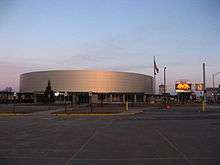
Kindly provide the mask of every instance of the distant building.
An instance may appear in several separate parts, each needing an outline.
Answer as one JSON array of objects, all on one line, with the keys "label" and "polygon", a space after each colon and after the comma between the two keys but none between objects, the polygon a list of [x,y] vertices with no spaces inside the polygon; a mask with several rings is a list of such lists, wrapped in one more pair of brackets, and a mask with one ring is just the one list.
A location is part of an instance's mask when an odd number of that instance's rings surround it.
[{"label": "distant building", "polygon": [[33,72],[27,73],[20,75],[20,93],[31,93],[36,96],[35,101],[38,101],[37,97],[43,94],[47,85],[49,79],[51,83],[52,90],[60,93],[62,99],[66,92],[68,96],[68,100],[73,102],[88,103],[89,101],[89,97],[92,97],[92,103],[104,102],[109,103],[116,102],[125,102],[126,99],[130,102],[144,102],[148,99],[146,97],[153,94],[153,80],[152,76],[142,74],[134,73],[123,72],[105,71],[83,70],[56,70],[52,71],[47,71]]}]

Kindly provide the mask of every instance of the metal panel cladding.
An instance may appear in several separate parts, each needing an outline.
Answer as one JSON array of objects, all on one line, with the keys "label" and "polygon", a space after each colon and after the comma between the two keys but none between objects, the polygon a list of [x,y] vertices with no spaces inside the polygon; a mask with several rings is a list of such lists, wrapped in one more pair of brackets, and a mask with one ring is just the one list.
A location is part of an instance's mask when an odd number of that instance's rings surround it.
[{"label": "metal panel cladding", "polygon": [[153,78],[150,76],[141,74],[124,72],[105,71],[85,70],[53,70],[51,71],[43,71],[26,73],[20,75],[20,92],[33,92],[44,91],[47,85],[48,80],[52,81],[51,82],[52,88],[55,91],[84,92],[91,92],[89,91],[100,93],[147,93],[151,94],[152,90]]}]

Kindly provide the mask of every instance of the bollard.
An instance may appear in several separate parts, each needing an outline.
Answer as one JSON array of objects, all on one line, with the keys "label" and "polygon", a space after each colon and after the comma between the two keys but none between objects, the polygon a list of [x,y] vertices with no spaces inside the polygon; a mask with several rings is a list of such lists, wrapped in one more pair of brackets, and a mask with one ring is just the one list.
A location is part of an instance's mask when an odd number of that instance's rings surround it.
[{"label": "bollard", "polygon": [[125,109],[127,112],[128,108],[128,101],[126,101],[125,104]]},{"label": "bollard", "polygon": [[205,112],[206,107],[206,103],[204,99],[202,102],[202,112]]}]

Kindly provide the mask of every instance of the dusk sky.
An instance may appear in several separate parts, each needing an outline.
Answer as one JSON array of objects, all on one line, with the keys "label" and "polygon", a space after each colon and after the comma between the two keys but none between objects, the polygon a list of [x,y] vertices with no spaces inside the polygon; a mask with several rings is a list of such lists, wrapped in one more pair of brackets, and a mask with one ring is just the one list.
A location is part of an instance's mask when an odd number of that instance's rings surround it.
[{"label": "dusk sky", "polygon": [[[174,84],[176,80],[183,79],[189,80],[193,83],[202,82],[202,63],[206,61],[207,67],[207,85],[212,86],[211,79],[212,74],[220,71],[220,0],[214,0],[116,0],[40,0],[0,0],[0,73],[1,77],[0,82],[0,90],[3,90],[7,85],[18,91],[19,87],[19,75],[26,72],[43,70],[72,69],[93,69],[135,72],[144,74],[153,75],[153,56],[156,56],[156,60],[160,68],[160,72],[157,77],[157,86],[163,82],[163,67],[167,65],[167,78],[170,91],[174,88]],[[220,74],[216,80],[216,85],[220,83]]]}]

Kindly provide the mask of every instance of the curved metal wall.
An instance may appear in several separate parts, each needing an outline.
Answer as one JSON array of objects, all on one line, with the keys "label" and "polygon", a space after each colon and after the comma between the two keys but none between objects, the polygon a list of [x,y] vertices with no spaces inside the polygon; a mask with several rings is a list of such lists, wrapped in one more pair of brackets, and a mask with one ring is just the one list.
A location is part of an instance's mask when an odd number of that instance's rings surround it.
[{"label": "curved metal wall", "polygon": [[27,73],[20,75],[20,92],[29,92],[44,91],[46,87],[49,79],[51,82],[52,90],[59,91],[83,92],[88,92],[90,91],[99,93],[147,93],[151,94],[153,89],[152,88],[152,84],[153,78],[150,76],[141,74],[124,72],[104,71],[82,70],[56,70],[52,71],[47,71],[33,72]]}]

